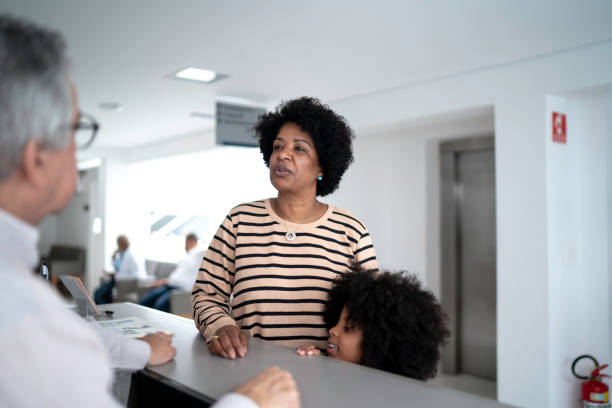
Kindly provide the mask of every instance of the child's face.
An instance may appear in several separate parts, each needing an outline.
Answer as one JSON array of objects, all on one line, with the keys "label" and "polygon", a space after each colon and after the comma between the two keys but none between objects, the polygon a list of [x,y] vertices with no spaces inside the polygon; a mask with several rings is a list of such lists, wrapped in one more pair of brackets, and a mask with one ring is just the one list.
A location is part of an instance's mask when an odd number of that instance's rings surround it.
[{"label": "child's face", "polygon": [[335,326],[329,330],[329,335],[327,351],[329,356],[335,358],[354,363],[360,363],[362,355],[361,349],[362,335],[362,330],[357,327],[351,327],[347,320],[347,309],[345,305],[343,309],[339,320]]}]

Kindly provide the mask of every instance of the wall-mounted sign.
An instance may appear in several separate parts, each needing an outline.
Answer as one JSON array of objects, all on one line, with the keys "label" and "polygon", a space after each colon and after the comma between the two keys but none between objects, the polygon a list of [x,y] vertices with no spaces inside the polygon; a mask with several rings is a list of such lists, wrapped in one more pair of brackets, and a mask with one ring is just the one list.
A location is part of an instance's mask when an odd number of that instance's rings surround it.
[{"label": "wall-mounted sign", "polygon": [[552,138],[553,142],[561,143],[566,144],[567,142],[567,136],[566,115],[562,113],[554,112],[553,110],[552,115]]},{"label": "wall-mounted sign", "polygon": [[240,105],[223,102],[216,102],[216,143],[226,145],[254,146],[258,146],[258,141],[255,137],[255,133],[253,128],[256,123],[259,116],[267,111],[263,108]]}]

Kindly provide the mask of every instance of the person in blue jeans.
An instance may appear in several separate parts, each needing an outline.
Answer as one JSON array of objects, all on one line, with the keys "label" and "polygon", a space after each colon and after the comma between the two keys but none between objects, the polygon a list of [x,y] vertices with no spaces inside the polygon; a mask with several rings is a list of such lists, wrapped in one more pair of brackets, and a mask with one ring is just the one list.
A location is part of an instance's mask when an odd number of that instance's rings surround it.
[{"label": "person in blue jeans", "polygon": [[175,289],[179,289],[191,291],[195,282],[196,276],[205,251],[197,248],[198,238],[196,234],[191,233],[186,236],[185,245],[185,249],[187,253],[187,257],[179,262],[175,270],[171,273],[167,279],[161,279],[156,281],[153,285],[155,288],[146,293],[141,299],[139,303],[144,306],[151,307],[161,311],[170,312],[170,303],[171,291]]}]

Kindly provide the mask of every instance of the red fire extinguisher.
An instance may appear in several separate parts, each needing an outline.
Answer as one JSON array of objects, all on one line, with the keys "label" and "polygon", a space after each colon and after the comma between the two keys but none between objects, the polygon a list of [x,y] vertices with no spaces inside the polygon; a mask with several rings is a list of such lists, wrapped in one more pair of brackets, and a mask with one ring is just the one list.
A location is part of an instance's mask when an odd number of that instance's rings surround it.
[{"label": "red fire extinguisher", "polygon": [[[575,359],[572,365],[572,373],[579,379],[588,381],[582,382],[582,408],[610,408],[611,406],[609,400],[609,388],[605,383],[600,380],[604,377],[610,377],[609,375],[600,373],[609,365],[599,366],[597,361],[592,355],[581,355]],[[592,360],[596,367],[591,372],[590,376],[580,375],[576,373],[575,369],[578,362],[584,358]]]}]

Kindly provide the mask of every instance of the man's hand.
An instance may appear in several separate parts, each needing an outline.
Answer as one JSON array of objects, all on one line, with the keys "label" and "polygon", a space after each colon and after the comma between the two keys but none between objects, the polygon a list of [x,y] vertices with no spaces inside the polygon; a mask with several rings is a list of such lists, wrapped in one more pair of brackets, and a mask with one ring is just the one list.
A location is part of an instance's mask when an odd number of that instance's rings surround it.
[{"label": "man's hand", "polygon": [[168,279],[160,279],[153,282],[152,286],[155,287],[159,287],[167,284],[168,283]]},{"label": "man's hand", "polygon": [[290,373],[277,367],[270,367],[238,388],[234,391],[251,399],[258,404],[260,408],[300,408],[299,394],[296,383]]},{"label": "man's hand", "polygon": [[314,346],[315,345],[309,344],[311,345],[303,345],[299,346],[296,350],[297,354],[302,356],[309,355],[321,355],[321,351]]},{"label": "man's hand", "polygon": [[172,336],[166,334],[158,331],[157,333],[149,334],[139,339],[139,340],[144,341],[150,345],[151,350],[151,354],[147,363],[147,366],[154,366],[164,364],[174,358],[178,351],[172,345]]},{"label": "man's hand", "polygon": [[207,344],[209,351],[213,354],[221,356],[230,359],[234,359],[237,357],[243,357],[247,354],[248,348],[248,336],[237,327],[233,325],[228,325],[219,329],[211,341]]}]

